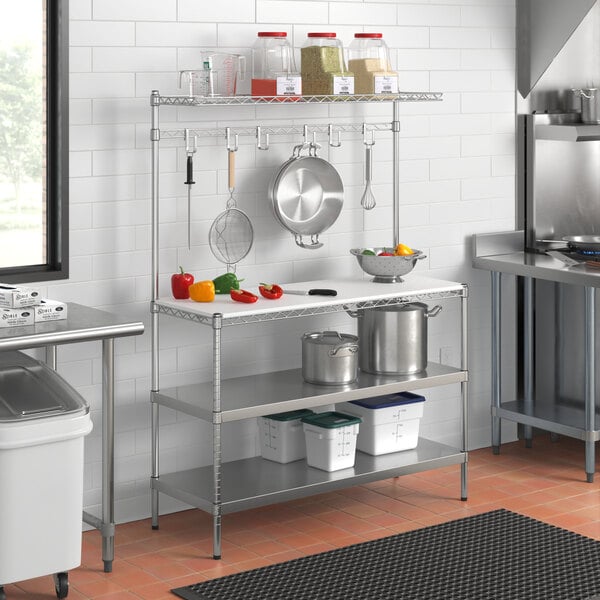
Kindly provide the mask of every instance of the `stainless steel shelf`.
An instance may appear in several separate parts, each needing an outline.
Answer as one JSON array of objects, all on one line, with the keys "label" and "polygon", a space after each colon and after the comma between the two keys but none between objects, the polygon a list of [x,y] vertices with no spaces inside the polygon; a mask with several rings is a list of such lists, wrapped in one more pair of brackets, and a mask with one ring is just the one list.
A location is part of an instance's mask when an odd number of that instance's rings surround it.
[{"label": "stainless steel shelf", "polygon": [[554,124],[536,125],[535,132],[537,139],[547,140],[576,142],[595,141],[600,140],[600,125],[591,125],[580,123],[578,124],[568,124],[558,125]]},{"label": "stainless steel shelf", "polygon": [[[338,386],[321,386],[309,384],[303,381],[301,369],[295,369],[222,380],[221,385],[221,422],[235,421],[259,416],[382,395],[404,391],[410,391],[467,381],[467,373],[458,369],[430,362],[425,372],[407,376],[379,376],[360,372],[358,380],[354,384]],[[167,389],[152,394],[152,401],[156,403],[210,422],[214,421],[212,381],[199,384]]]},{"label": "stainless steel shelf", "polygon": [[195,96],[183,96],[179,95],[169,96],[162,96],[154,91],[151,97],[151,105],[201,106],[250,105],[263,105],[267,104],[281,105],[315,103],[319,104],[330,103],[375,103],[395,101],[408,102],[441,101],[444,93],[438,92],[401,92],[397,94],[365,95],[331,95],[290,97],[280,96],[267,97],[247,96],[219,97]]},{"label": "stainless steel shelf", "polygon": [[[492,415],[498,417],[563,435],[577,439],[592,441],[600,441],[600,429],[585,433],[585,415],[584,408],[565,404],[555,404],[547,406],[534,406],[532,410],[528,410],[523,401],[503,402],[499,409],[492,408]],[[598,417],[598,410],[595,415]]]},{"label": "stainless steel shelf", "polygon": [[[467,463],[467,453],[420,437],[417,449],[377,456],[371,456],[357,451],[355,467],[332,472],[309,467],[304,460],[281,464],[257,457],[222,464],[222,489],[221,498],[223,513],[229,513],[254,507],[309,496],[315,494],[401,475],[452,465]],[[209,512],[213,511],[213,466],[208,466],[187,471],[163,475],[150,481],[152,488],[176,498],[192,506]]]}]

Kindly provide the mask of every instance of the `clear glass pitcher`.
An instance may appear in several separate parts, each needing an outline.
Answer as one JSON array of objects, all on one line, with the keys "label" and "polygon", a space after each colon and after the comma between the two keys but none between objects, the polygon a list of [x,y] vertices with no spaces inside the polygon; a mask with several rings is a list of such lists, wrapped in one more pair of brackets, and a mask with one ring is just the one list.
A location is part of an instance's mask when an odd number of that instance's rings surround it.
[{"label": "clear glass pitcher", "polygon": [[202,59],[203,65],[201,69],[180,71],[179,84],[180,89],[186,89],[189,96],[235,96],[238,82],[244,81],[246,72],[246,58],[242,55],[223,53],[202,53]]}]

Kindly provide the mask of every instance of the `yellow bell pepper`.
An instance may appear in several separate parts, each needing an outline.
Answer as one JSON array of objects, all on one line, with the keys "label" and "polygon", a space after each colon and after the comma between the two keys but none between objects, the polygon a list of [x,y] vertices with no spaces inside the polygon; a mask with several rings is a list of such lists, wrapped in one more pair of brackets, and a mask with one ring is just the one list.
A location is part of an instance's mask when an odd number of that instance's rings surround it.
[{"label": "yellow bell pepper", "polygon": [[190,299],[197,302],[212,302],[215,298],[215,286],[212,280],[204,280],[195,283],[189,286]]}]

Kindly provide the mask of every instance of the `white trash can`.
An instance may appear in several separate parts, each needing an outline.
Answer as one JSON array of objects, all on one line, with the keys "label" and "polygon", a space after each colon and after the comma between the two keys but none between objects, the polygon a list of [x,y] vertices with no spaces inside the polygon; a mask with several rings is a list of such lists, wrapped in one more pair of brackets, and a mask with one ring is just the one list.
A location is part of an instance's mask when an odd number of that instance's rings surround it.
[{"label": "white trash can", "polygon": [[83,398],[55,372],[44,364],[20,352],[0,352],[0,480],[2,488],[0,495],[0,598],[4,597],[3,585],[50,574],[54,575],[57,597],[64,598],[68,592],[68,570],[81,564],[84,438],[92,429],[89,407]]}]

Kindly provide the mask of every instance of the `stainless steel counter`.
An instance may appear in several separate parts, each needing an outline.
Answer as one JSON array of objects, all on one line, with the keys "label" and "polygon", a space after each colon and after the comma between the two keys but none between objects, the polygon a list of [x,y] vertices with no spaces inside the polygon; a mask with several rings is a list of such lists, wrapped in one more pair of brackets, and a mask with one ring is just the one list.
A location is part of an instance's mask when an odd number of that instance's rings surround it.
[{"label": "stainless steel counter", "polygon": [[104,311],[74,303],[67,303],[68,319],[20,327],[0,328],[0,351],[28,349],[46,347],[46,362],[56,370],[57,362],[56,345],[98,340],[102,340],[102,400],[103,406],[102,429],[102,513],[100,518],[83,511],[83,521],[101,531],[102,538],[102,555],[105,573],[112,571],[112,564],[114,557],[114,533],[115,529],[114,512],[114,339],[119,337],[143,334],[144,328],[143,323],[135,321]]},{"label": "stainless steel counter", "polygon": [[[595,402],[595,367],[596,363],[595,334],[596,329],[595,306],[596,288],[600,286],[600,273],[582,264],[569,267],[559,260],[546,255],[522,251],[524,236],[523,231],[476,235],[473,239],[473,267],[491,271],[492,343],[492,444],[495,454],[500,452],[500,420],[504,418],[524,425],[524,435],[527,447],[532,445],[532,427],[539,427],[548,431],[585,440],[585,467],[587,482],[593,482],[595,470],[595,442],[600,440],[600,430],[596,427]],[[535,405],[534,382],[535,359],[534,352],[534,302],[533,283],[535,279],[584,287],[584,337],[582,341],[584,362],[584,409],[557,406],[552,410]],[[501,402],[501,278],[502,274],[523,277],[523,399],[509,402]]]}]

